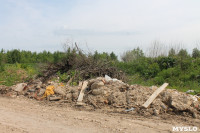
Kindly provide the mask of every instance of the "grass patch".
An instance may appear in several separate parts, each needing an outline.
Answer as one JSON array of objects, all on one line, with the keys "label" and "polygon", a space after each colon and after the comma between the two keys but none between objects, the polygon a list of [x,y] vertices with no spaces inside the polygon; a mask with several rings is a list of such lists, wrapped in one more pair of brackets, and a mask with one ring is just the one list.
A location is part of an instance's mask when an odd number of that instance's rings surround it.
[{"label": "grass patch", "polygon": [[28,64],[26,64],[26,68],[23,64],[19,64],[17,63],[15,64],[5,64],[3,69],[0,73],[0,84],[2,85],[11,86],[17,83],[24,82],[32,78],[38,73],[37,69],[35,69],[35,66]]},{"label": "grass patch", "polygon": [[[175,89],[182,92],[185,92],[189,90],[192,90],[196,91],[193,93],[189,93],[194,95],[196,95],[194,94],[200,93],[200,90],[199,83],[194,81],[182,82],[180,82],[180,84],[172,82],[171,80],[167,80],[169,81],[165,81],[169,83],[169,86],[167,88],[171,89]],[[160,83],[158,84],[155,83],[155,80],[159,80],[154,78],[148,79],[146,79],[138,74],[134,74],[136,75],[127,76],[129,77],[129,82],[127,83],[132,84],[138,84],[146,86],[154,86],[152,85],[160,86]],[[164,83],[163,81],[162,84]]]}]

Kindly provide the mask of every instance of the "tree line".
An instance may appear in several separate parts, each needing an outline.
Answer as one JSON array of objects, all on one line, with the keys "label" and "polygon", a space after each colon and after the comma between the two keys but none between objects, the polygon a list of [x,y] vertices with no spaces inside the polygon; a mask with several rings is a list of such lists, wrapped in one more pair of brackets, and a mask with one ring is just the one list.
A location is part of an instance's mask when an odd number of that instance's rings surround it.
[{"label": "tree line", "polygon": [[[122,70],[127,73],[131,82],[140,84],[149,85],[160,85],[165,82],[169,82],[172,87],[195,89],[200,90],[200,50],[195,47],[190,55],[187,50],[183,49],[177,50],[173,48],[169,49],[165,55],[159,54],[154,51],[155,54],[151,56],[144,53],[143,50],[138,47],[138,48],[124,52],[119,59],[114,52],[108,53],[104,52],[100,54],[97,50],[93,53],[90,53],[86,56],[92,56],[96,61],[101,60],[112,62],[112,65],[116,66],[120,70]],[[23,64],[30,63],[34,64],[39,63],[60,63],[63,59],[67,59],[70,55],[69,49],[64,52],[57,51],[53,52],[46,51],[40,52],[34,52],[22,50],[15,49],[6,51],[3,48],[0,53],[0,62],[1,68],[5,64],[12,64],[19,63]]]},{"label": "tree line", "polygon": [[127,51],[121,56],[122,61],[117,63],[116,65],[127,73],[132,76],[132,81],[136,83],[142,83],[147,85],[151,85],[155,84],[160,85],[166,82],[170,83],[170,85],[174,87],[192,89],[196,89],[200,91],[200,50],[196,48],[195,47],[190,55],[186,49],[181,49],[178,51],[172,48],[168,51],[167,55],[151,56],[146,56],[140,48],[135,48],[135,49],[128,51]]},{"label": "tree line", "polygon": [[[39,52],[40,53],[29,51],[15,49],[11,50],[4,51],[6,50],[2,49],[1,48],[0,57],[0,64],[7,64],[24,63],[56,63],[60,62],[64,58],[67,56],[68,56],[69,52],[67,51],[63,52],[59,51],[51,52],[47,51]],[[114,52],[109,53],[111,54],[105,52],[101,53],[98,53],[96,50],[95,52],[92,56],[97,60],[101,59],[102,60],[118,60],[117,57]]]},{"label": "tree line", "polygon": [[3,48],[0,53],[0,63],[2,64],[6,64],[23,63],[46,63],[50,62],[55,63],[60,61],[64,56],[64,52],[57,51],[52,53],[52,52],[47,51],[39,52],[40,53],[28,51],[15,49],[6,51]]}]

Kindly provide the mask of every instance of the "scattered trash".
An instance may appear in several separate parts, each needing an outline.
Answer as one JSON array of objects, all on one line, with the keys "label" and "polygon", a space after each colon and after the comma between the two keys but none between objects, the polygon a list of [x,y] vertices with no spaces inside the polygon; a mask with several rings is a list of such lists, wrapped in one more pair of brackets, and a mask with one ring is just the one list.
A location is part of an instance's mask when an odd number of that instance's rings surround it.
[{"label": "scattered trash", "polygon": [[190,90],[186,91],[186,93],[192,93],[196,91],[193,90]]},{"label": "scattered trash", "polygon": [[105,75],[105,81],[108,82],[112,81],[113,82],[121,82],[121,83],[123,82],[115,78],[113,79],[107,75]]},{"label": "scattered trash", "polygon": [[107,75],[105,75],[105,81],[107,82],[112,81],[112,78]]},{"label": "scattered trash", "polygon": [[132,108],[125,110],[127,112],[135,110],[136,109],[132,107]]},{"label": "scattered trash", "polygon": [[54,93],[54,88],[55,90],[54,86],[50,85],[52,86],[47,86],[46,89],[45,94],[44,92],[43,98],[47,97],[47,96],[55,94]]}]

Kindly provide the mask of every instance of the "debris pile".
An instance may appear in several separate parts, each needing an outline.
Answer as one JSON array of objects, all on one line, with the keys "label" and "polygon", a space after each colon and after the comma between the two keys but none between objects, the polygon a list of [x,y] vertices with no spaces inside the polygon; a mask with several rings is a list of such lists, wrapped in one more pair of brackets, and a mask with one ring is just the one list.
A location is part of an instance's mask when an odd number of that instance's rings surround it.
[{"label": "debris pile", "polygon": [[[93,77],[101,77],[105,75],[109,75],[112,77],[125,81],[127,80],[126,78],[126,74],[122,71],[120,71],[117,67],[113,65],[112,61],[107,61],[99,59],[97,59],[89,54],[88,55],[84,53],[81,49],[80,50],[76,44],[74,45],[77,47],[69,47],[66,53],[67,54],[65,58],[63,58],[61,62],[56,63],[48,64],[42,67],[41,68],[41,73],[42,81],[45,82],[47,81],[56,75],[58,72],[62,74],[66,73],[66,74],[72,76],[74,81],[78,81],[81,79],[83,80],[87,80]],[[66,81],[68,80],[67,78]]]},{"label": "debris pile", "polygon": [[3,95],[7,94],[8,92],[12,91],[12,88],[8,87],[4,85],[0,85],[0,94]]},{"label": "debris pile", "polygon": [[159,88],[155,86],[149,87],[142,86],[138,85],[130,85],[123,82],[117,79],[113,79],[106,75],[105,77],[100,77],[93,79],[91,79],[81,82],[80,81],[78,86],[70,86],[69,83],[66,84],[53,81],[50,81],[46,84],[42,84],[40,78],[27,84],[25,83],[21,83],[11,87],[0,86],[0,94],[14,97],[20,95],[22,95],[39,100],[57,101],[62,100],[74,106],[83,107],[87,107],[93,109],[100,109],[104,111],[118,112],[123,113],[130,113],[147,116],[163,114],[167,113],[176,115],[191,116],[200,119],[200,97],[192,95],[186,93],[171,89],[164,89],[169,84],[165,84]]}]

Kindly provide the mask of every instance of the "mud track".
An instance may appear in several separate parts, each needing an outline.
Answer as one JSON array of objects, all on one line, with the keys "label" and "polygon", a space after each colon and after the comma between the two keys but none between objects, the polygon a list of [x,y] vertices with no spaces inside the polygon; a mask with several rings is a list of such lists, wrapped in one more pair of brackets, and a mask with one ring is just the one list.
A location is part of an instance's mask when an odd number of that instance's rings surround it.
[{"label": "mud track", "polygon": [[151,133],[167,133],[172,132],[172,126],[196,126],[200,128],[200,119],[186,118],[177,116],[165,115],[157,117],[155,116],[148,118],[142,116],[138,116],[126,114],[112,113],[106,113],[95,111],[81,111],[73,107],[66,107],[68,106],[59,107],[58,105],[46,104],[33,100],[24,97],[12,98],[0,97],[0,133],[7,133],[11,132],[16,133],[22,133],[26,132],[35,133],[49,133],[53,132],[62,133],[90,132],[92,133],[105,132],[109,133],[112,132],[127,132],[142,133],[146,132]]}]

